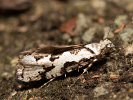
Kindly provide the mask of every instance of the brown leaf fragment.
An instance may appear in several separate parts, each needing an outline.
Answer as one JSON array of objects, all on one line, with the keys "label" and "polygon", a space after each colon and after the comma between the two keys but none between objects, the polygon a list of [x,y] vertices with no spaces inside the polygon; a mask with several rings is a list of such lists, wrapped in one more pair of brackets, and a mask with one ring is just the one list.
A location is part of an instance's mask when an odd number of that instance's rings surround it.
[{"label": "brown leaf fragment", "polygon": [[109,76],[112,80],[113,79],[119,78],[119,75],[110,74]]},{"label": "brown leaf fragment", "polygon": [[98,22],[102,24],[103,22],[104,24],[104,19],[102,18],[98,18]]},{"label": "brown leaf fragment", "polygon": [[59,29],[61,32],[65,32],[72,36],[75,35],[73,33],[73,29],[74,29],[76,25],[77,19],[75,16],[74,18],[72,18],[63,23]]},{"label": "brown leaf fragment", "polygon": [[99,75],[95,75],[90,78],[99,78],[101,76]]},{"label": "brown leaf fragment", "polygon": [[116,34],[119,33],[122,29],[123,31],[123,29],[125,25],[126,24],[121,24],[121,26],[113,32]]},{"label": "brown leaf fragment", "polygon": [[84,79],[80,82],[85,83],[87,81]]},{"label": "brown leaf fragment", "polygon": [[96,16],[94,16],[93,15],[92,20],[97,22],[101,24],[105,22],[104,18]]}]

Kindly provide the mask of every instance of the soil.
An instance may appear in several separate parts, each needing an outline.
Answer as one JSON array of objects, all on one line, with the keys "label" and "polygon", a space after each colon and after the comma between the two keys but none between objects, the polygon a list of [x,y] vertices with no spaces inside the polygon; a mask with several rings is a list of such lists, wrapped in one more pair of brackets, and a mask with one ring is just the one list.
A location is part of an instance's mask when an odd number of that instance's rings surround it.
[{"label": "soil", "polygon": [[[7,12],[2,12],[0,15],[0,100],[64,100],[133,100],[133,36],[133,1],[131,0],[80,0],[32,0],[31,7],[23,12],[17,12],[13,11]],[[51,82],[47,85],[40,88],[40,87],[44,82],[32,84],[21,89],[20,87],[18,90],[18,85],[17,80],[15,74],[17,68],[18,58],[21,52],[27,50],[31,50],[47,45],[57,45],[61,46],[65,45],[84,44],[98,42],[104,38],[102,37],[108,38],[112,41],[115,46],[116,50],[109,54],[105,56],[102,60],[97,62],[92,65],[88,72],[80,76],[83,70],[77,71],[72,72],[67,74],[67,77],[63,76],[59,77]],[[81,78],[73,85],[79,76]],[[112,27],[110,31],[108,30]]]}]

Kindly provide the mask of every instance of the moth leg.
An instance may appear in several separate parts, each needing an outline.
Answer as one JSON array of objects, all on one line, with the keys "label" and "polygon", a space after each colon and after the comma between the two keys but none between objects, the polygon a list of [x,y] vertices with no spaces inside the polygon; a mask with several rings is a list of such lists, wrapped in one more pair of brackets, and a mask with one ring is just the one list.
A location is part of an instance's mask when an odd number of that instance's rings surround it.
[{"label": "moth leg", "polygon": [[55,79],[56,78],[53,78],[51,79],[40,87],[40,89],[49,83]]},{"label": "moth leg", "polygon": [[93,62],[89,64],[87,68],[86,67],[81,75],[87,72],[88,72],[88,70],[92,65],[93,63],[97,61],[97,59],[95,59],[92,61]]},{"label": "moth leg", "polygon": [[79,73],[79,69],[78,67],[78,71]]},{"label": "moth leg", "polygon": [[75,84],[80,78],[83,74],[87,72],[90,67],[91,67],[93,63],[97,61],[97,59],[95,59],[92,61],[93,62],[89,64],[87,68],[85,68],[83,72],[77,79],[70,87],[72,87],[74,84],[75,86]]},{"label": "moth leg", "polygon": [[65,77],[66,79],[66,75],[65,73]]}]

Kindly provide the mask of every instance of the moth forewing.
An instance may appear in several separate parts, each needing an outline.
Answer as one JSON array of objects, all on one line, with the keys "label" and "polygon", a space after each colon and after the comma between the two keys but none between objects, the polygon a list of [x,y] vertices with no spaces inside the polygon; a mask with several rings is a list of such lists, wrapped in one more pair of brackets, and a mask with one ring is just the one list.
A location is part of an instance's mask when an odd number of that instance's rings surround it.
[{"label": "moth forewing", "polygon": [[[80,68],[83,68],[85,73],[89,68],[90,68],[93,63],[101,59],[102,59],[102,57],[106,52],[110,52],[114,46],[112,42],[110,40],[106,39],[101,41],[99,42],[101,43],[95,43],[84,45],[80,45],[64,46],[66,47],[60,46],[57,47],[53,46],[49,46],[30,52],[26,52],[21,54],[19,59],[18,68],[16,73],[17,77],[17,79],[24,82],[28,82],[37,81],[43,79],[47,80],[56,78],[56,77],[60,76],[65,75],[70,72],[74,72],[72,71],[77,70]],[[101,57],[100,59],[98,58]]]}]

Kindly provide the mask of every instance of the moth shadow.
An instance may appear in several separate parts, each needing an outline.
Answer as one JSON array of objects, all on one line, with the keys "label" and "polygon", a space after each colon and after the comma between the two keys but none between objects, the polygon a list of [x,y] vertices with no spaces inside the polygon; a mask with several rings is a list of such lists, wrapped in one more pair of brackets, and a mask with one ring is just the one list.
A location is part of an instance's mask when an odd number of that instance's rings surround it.
[{"label": "moth shadow", "polygon": [[44,80],[42,79],[38,81],[28,82],[29,83],[18,81],[18,79],[15,85],[14,84],[14,89],[17,91],[22,91],[31,89],[35,88],[39,88],[40,87],[44,84],[50,80]]}]

